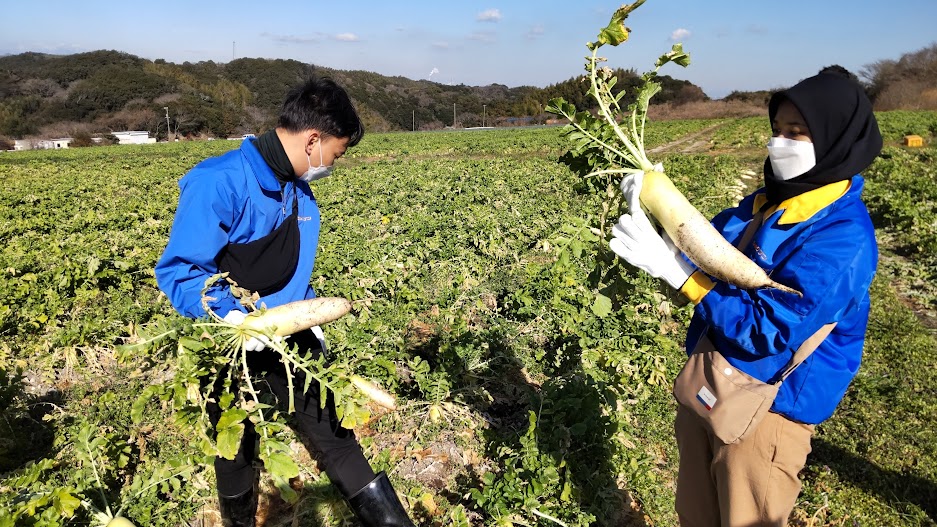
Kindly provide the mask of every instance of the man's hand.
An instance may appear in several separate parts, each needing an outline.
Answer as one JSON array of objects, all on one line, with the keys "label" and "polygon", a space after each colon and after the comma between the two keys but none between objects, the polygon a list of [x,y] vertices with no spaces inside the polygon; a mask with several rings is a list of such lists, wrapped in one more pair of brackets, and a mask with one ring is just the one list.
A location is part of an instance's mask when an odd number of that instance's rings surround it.
[{"label": "man's hand", "polygon": [[646,216],[642,212],[638,220],[631,213],[621,216],[619,222],[612,228],[613,238],[609,243],[610,249],[623,259],[653,276],[664,280],[672,287],[679,290],[696,268],[682,258],[682,254],[665,233],[663,237],[657,233]]},{"label": "man's hand", "polygon": [[[240,325],[247,316],[247,314],[237,309],[233,309],[226,314],[223,318],[224,321],[233,325]],[[265,348],[265,344],[264,341],[256,337],[252,337],[244,342],[244,348],[248,351],[259,351]]]}]

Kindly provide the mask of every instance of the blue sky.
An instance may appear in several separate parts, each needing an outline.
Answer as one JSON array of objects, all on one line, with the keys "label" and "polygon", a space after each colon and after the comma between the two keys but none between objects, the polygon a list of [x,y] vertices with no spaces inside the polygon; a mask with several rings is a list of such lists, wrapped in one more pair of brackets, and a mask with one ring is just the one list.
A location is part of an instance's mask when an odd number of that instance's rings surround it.
[{"label": "blue sky", "polygon": [[[477,86],[491,84],[546,86],[581,73],[586,42],[592,40],[620,2],[588,0],[496,0],[449,2],[443,0],[402,2],[267,0],[123,2],[92,0],[48,0],[39,4],[23,1],[6,3],[0,15],[0,55],[30,51],[65,54],[109,48],[151,59],[162,58],[170,62],[228,61],[235,57],[289,58],[339,69],[363,69],[383,74]],[[769,89],[787,86],[834,62],[856,71],[877,60],[894,59],[937,42],[937,0],[784,0],[648,0],[626,22],[633,31],[630,41],[606,53],[610,65],[644,71],[677,40],[691,53],[692,63],[686,70],[669,64],[661,72],[700,85],[710,97],[721,98],[733,90]]]}]

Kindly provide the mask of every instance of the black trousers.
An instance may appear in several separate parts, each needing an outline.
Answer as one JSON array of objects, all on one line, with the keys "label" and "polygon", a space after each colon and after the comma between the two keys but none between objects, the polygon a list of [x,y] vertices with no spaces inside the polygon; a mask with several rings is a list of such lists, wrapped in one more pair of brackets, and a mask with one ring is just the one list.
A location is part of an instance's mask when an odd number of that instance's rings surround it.
[{"label": "black trousers", "polygon": [[[307,393],[301,393],[305,376],[301,372],[293,378],[295,413],[292,417],[292,426],[296,432],[304,436],[317,452],[319,460],[330,479],[346,497],[352,495],[372,481],[376,476],[366,459],[352,430],[341,427],[335,415],[334,401],[330,392],[325,409],[320,407],[320,390],[317,382],[313,381]],[[252,423],[245,418],[245,431],[238,453],[233,460],[217,457],[214,463],[219,496],[230,498],[240,496],[252,489],[256,475],[253,463],[257,436]],[[288,388],[285,367],[280,363],[278,353],[265,349],[258,352],[249,352],[248,366],[255,389],[267,389],[275,395],[283,408],[287,408]],[[321,346],[311,331],[303,331],[290,337],[289,342],[299,345],[301,352],[308,350],[316,354],[321,353]],[[216,404],[212,403],[208,405],[209,416],[213,425],[217,424],[221,411]]]}]

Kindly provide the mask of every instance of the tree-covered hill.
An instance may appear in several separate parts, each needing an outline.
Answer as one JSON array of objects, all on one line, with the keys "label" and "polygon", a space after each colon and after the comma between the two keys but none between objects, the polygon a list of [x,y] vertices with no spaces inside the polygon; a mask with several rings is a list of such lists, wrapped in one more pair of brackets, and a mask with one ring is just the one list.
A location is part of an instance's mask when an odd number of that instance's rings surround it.
[{"label": "tree-covered hill", "polygon": [[[313,73],[332,77],[349,91],[370,130],[381,131],[513,124],[544,121],[543,109],[552,97],[562,96],[581,107],[586,103],[585,86],[577,77],[543,88],[529,87],[447,85],[429,81],[386,76],[371,72],[336,70],[290,60],[243,58],[224,63],[206,62],[175,64],[159,59],[152,61],[117,51],[96,51],[64,56],[30,53],[0,57],[0,136],[19,138],[34,135],[66,135],[77,129],[87,133],[102,133],[130,129],[147,130],[161,138],[167,135],[166,115],[168,107],[170,132],[183,136],[208,136],[223,137],[264,130],[273,125],[281,99],[291,86]],[[664,88],[657,101],[692,101],[708,99],[699,87],[662,75]],[[618,70],[622,88],[634,85],[640,79],[634,71]]]},{"label": "tree-covered hill", "polygon": [[[0,144],[11,144],[11,138],[105,134],[122,130],[146,130],[164,140],[169,132],[176,137],[225,137],[264,131],[274,125],[280,102],[289,88],[313,73],[332,77],[349,91],[369,131],[380,131],[542,123],[550,116],[543,112],[549,99],[561,96],[581,109],[588,109],[587,86],[577,76],[543,88],[528,86],[512,87],[496,84],[485,86],[449,85],[363,71],[336,70],[292,60],[243,58],[226,63],[206,62],[175,64],[159,59],[152,61],[121,52],[103,50],[64,56],[30,53],[0,57]],[[937,43],[894,60],[877,61],[858,72],[877,110],[908,109],[920,110],[937,109]],[[682,118],[703,117],[711,113],[726,117],[729,103],[746,104],[746,111],[762,112],[771,91],[735,92],[718,102],[695,104],[709,99],[699,86],[664,75],[657,78],[663,88],[653,101],[657,107],[683,110]],[[641,81],[635,71],[618,69],[616,89],[630,89]]]}]

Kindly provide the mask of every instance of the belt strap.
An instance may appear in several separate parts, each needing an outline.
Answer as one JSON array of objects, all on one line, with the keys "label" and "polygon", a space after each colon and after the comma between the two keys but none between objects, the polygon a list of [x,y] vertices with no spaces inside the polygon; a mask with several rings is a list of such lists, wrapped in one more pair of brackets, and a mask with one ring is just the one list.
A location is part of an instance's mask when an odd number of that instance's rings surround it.
[{"label": "belt strap", "polygon": [[836,321],[825,325],[820,328],[799,347],[794,353],[788,364],[779,374],[776,382],[783,382],[792,373],[794,369],[804,361],[812,352],[816,350],[819,346],[831,332],[836,325]]}]

